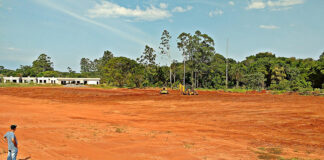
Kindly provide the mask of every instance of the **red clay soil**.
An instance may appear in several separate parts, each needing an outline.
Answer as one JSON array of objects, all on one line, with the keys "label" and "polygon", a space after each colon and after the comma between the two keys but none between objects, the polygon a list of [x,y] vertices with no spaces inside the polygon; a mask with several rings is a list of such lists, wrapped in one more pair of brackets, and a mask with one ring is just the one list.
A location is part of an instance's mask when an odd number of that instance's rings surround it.
[{"label": "red clay soil", "polygon": [[[81,160],[85,159],[94,160],[100,159],[107,160],[225,160],[244,160],[264,158],[265,156],[272,157],[290,158],[295,157],[309,159],[324,159],[324,98],[311,96],[231,93],[217,92],[202,92],[197,96],[181,96],[178,91],[173,91],[168,95],[160,95],[158,90],[120,89],[105,90],[101,89],[77,88],[0,88],[0,134],[4,135],[11,123],[19,125],[16,132],[19,145],[18,157],[22,159],[51,160],[69,159]],[[0,158],[5,159],[6,144],[0,142]],[[282,153],[269,154],[272,148],[278,148]]]}]

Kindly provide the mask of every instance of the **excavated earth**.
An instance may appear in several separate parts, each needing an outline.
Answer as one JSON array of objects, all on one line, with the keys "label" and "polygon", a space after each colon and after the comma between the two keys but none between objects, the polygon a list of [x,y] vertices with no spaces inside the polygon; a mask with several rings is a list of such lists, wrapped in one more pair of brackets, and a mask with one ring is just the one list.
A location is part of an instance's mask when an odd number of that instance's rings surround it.
[{"label": "excavated earth", "polygon": [[[289,95],[273,95],[265,93],[230,93],[211,91],[200,91],[198,96],[181,96],[178,91],[173,91],[168,95],[160,95],[158,89],[113,89],[109,90],[88,88],[40,87],[22,88],[0,88],[0,134],[3,135],[8,131],[10,124],[18,124],[16,134],[19,146],[18,159],[53,160],[67,159],[84,160],[95,160],[99,159],[108,160],[242,160],[291,158],[296,157],[300,159],[324,159],[324,97]],[[1,141],[0,146],[0,159],[6,159],[6,144]]]}]

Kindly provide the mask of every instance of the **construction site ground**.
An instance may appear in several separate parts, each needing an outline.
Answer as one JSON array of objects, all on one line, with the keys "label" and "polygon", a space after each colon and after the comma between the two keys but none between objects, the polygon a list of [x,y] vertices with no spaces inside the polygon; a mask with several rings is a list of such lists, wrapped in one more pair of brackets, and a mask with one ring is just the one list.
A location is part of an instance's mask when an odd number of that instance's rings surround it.
[{"label": "construction site ground", "polygon": [[[43,160],[88,160],[95,160],[99,159],[108,160],[238,160],[271,159],[290,159],[295,157],[301,159],[324,159],[324,97],[292,95],[273,95],[265,93],[231,93],[212,91],[200,91],[198,96],[188,96],[180,95],[178,90],[170,91],[169,95],[160,95],[158,89],[106,89],[50,87],[15,87],[11,88],[0,88],[0,130],[1,138],[8,131],[11,124],[18,124],[16,133],[19,147],[18,159]],[[7,148],[6,143],[0,143],[0,159],[5,159]]]}]

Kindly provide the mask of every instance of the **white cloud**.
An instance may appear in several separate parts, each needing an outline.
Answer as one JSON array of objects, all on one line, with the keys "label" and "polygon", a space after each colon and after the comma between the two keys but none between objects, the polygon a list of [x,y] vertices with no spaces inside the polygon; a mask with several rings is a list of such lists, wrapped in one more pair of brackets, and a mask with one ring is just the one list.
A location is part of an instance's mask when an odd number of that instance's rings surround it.
[{"label": "white cloud", "polygon": [[172,11],[173,12],[182,12],[180,13],[185,12],[192,10],[194,8],[191,6],[187,6],[187,8],[185,8],[178,6],[179,7],[175,7]]},{"label": "white cloud", "polygon": [[291,7],[278,7],[280,8],[276,7],[270,8],[271,11],[283,11],[288,10],[293,8]]},{"label": "white cloud", "polygon": [[12,47],[9,47],[5,49],[12,51],[16,51],[20,50],[20,49]]},{"label": "white cloud", "polygon": [[246,8],[247,10],[254,9],[263,9],[267,7],[272,11],[278,11],[287,10],[292,8],[292,6],[302,4],[306,1],[304,0],[274,0],[276,1],[270,0],[265,1],[263,0],[251,0]]},{"label": "white cloud", "polygon": [[153,6],[148,7],[144,10],[142,9],[138,6],[134,9],[126,8],[117,4],[111,2],[105,1],[103,1],[102,4],[96,4],[94,8],[88,10],[88,16],[92,18],[103,17],[110,17],[114,18],[123,17],[135,18],[137,20],[144,20],[151,21],[168,18],[172,16],[169,12],[169,11],[162,7],[166,7],[165,4],[160,4],[161,8],[158,8],[152,5]]},{"label": "white cloud", "polygon": [[304,0],[281,0],[273,1],[269,0],[267,3],[268,6],[271,7],[286,7],[296,5],[305,3],[304,2]]},{"label": "white cloud", "polygon": [[222,15],[224,12],[221,10],[216,9],[216,10],[211,11],[209,12],[209,16],[212,17],[219,15]]},{"label": "white cloud", "polygon": [[169,6],[165,3],[160,3],[160,8],[165,9]]},{"label": "white cloud", "polygon": [[275,29],[279,29],[279,27],[274,25],[260,25],[259,28],[264,29],[271,29],[271,30]]},{"label": "white cloud", "polygon": [[232,6],[236,4],[232,1],[229,1],[229,5],[233,5]]},{"label": "white cloud", "polygon": [[252,9],[264,9],[266,7],[266,3],[262,2],[264,1],[258,0],[252,0],[249,4],[246,9],[249,9],[247,10]]}]

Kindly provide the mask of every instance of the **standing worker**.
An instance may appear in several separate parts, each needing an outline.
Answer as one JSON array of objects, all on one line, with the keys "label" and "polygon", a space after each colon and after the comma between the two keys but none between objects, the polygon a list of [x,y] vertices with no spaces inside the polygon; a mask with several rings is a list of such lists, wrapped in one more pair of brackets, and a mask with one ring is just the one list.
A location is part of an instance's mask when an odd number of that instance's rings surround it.
[{"label": "standing worker", "polygon": [[16,127],[18,126],[15,125],[11,125],[11,131],[9,131],[4,135],[4,139],[6,139],[8,143],[8,155],[7,160],[16,160],[17,155],[18,151],[18,143],[16,137],[14,133],[16,131]]}]

